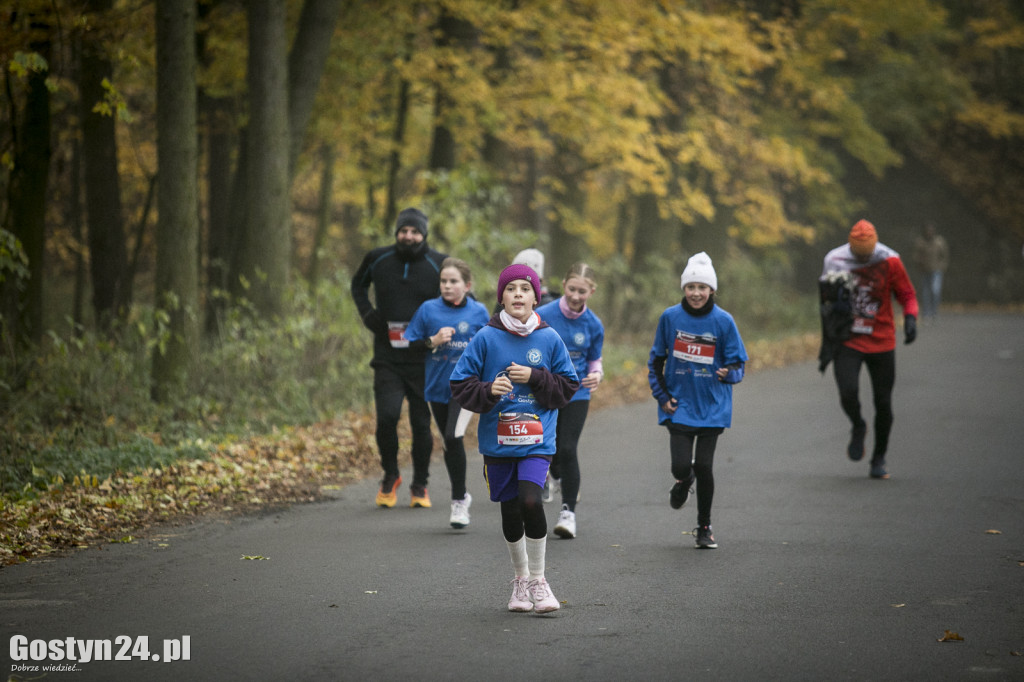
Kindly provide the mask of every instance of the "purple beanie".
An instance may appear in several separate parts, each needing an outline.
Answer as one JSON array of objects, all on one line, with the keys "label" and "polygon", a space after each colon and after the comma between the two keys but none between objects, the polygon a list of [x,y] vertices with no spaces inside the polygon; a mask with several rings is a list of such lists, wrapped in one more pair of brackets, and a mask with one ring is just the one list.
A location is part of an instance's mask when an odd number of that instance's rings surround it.
[{"label": "purple beanie", "polygon": [[519,279],[524,279],[530,283],[534,291],[538,304],[540,300],[540,279],[536,272],[528,266],[523,264],[514,264],[505,268],[500,274],[498,280],[497,297],[499,305],[502,301],[502,295],[505,288],[509,282]]}]

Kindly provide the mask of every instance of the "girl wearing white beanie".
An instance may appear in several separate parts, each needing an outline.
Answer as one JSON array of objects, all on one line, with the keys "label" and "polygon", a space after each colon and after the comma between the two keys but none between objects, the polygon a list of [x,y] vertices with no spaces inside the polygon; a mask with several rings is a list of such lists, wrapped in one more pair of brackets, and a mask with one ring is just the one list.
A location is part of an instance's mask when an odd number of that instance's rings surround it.
[{"label": "girl wearing white beanie", "polygon": [[733,317],[715,304],[714,297],[718,282],[711,258],[703,251],[689,258],[681,277],[684,296],[681,303],[667,308],[660,317],[649,359],[649,381],[653,396],[658,404],[658,421],[670,431],[671,471],[675,481],[670,493],[670,506],[675,510],[683,507],[696,481],[697,510],[696,548],[717,549],[711,526],[711,510],[714,491],[713,460],[718,436],[732,424],[732,385],[742,380],[748,356]]}]

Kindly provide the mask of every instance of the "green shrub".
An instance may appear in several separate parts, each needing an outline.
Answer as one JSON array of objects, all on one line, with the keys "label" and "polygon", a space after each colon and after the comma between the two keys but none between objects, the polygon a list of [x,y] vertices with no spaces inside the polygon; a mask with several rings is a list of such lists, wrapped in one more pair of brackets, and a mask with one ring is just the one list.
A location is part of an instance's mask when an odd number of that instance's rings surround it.
[{"label": "green shrub", "polygon": [[216,443],[271,431],[277,427],[314,423],[369,404],[372,397],[371,336],[362,326],[348,289],[348,276],[341,272],[310,291],[300,282],[288,294],[287,314],[278,320],[263,320],[253,315],[244,301],[228,308],[220,336],[206,344],[187,393],[163,405],[149,398],[151,357],[159,331],[151,309],[140,309],[106,336],[83,330],[64,338],[53,332],[32,355],[10,353],[0,356],[0,376],[20,378],[0,384],[0,492],[26,491],[82,474],[104,478],[116,471],[159,466],[183,457],[203,457]]}]

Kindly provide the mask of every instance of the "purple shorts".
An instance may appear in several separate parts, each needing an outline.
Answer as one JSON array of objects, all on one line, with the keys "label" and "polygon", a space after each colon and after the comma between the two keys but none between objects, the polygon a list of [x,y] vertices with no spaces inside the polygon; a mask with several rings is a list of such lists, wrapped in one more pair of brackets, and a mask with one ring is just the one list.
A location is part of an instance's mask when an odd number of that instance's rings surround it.
[{"label": "purple shorts", "polygon": [[530,456],[519,458],[501,458],[485,456],[484,461],[483,474],[488,487],[491,501],[495,502],[508,501],[518,498],[518,481],[530,481],[543,488],[550,465],[550,456]]}]

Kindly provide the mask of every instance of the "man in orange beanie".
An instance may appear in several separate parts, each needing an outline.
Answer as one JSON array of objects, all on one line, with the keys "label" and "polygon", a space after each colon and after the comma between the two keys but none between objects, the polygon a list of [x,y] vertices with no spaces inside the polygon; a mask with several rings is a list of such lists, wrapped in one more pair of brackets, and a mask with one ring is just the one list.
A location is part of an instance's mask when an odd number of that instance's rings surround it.
[{"label": "man in orange beanie", "polygon": [[879,241],[874,224],[860,219],[851,229],[847,243],[830,251],[825,257],[821,279],[823,326],[823,349],[821,371],[832,361],[842,408],[852,423],[851,438],[847,448],[848,457],[855,462],[863,458],[867,424],[861,414],[858,386],[861,364],[866,365],[871,382],[875,412],[875,440],[869,475],[877,479],[890,478],[886,466],[886,454],[893,417],[891,397],[895,379],[895,357],[896,335],[892,302],[894,295],[903,310],[905,345],[915,341],[918,304],[914,288],[898,253]]}]

